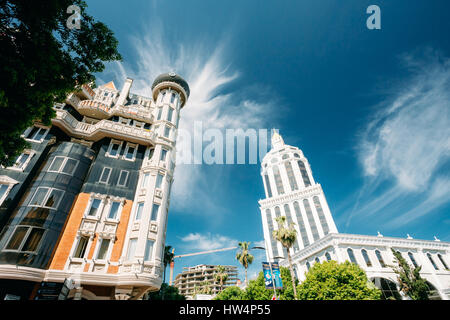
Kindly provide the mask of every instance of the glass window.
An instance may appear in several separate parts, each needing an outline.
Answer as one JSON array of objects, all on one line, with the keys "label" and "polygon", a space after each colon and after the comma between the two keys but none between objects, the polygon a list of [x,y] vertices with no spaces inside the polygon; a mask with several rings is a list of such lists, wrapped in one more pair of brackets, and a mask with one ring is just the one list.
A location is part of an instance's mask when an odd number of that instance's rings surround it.
[{"label": "glass window", "polygon": [[318,231],[313,215],[309,202],[307,199],[304,199],[303,202],[308,220],[314,240],[318,240],[320,238],[319,235]]},{"label": "glass window", "polygon": [[158,216],[158,213],[160,205],[158,204],[153,204],[151,218],[152,221],[156,221]]},{"label": "glass window", "polygon": [[152,149],[150,149],[149,153],[149,157],[148,157],[150,161],[152,159],[154,152],[154,148]]},{"label": "glass window", "polygon": [[[291,211],[290,212],[290,208],[288,204],[285,204],[284,206],[284,210],[285,212],[288,225],[294,224]],[[299,251],[299,247],[298,243],[299,239],[297,238],[293,245],[294,252]]]},{"label": "glass window", "polygon": [[108,215],[108,218],[111,219],[116,219],[116,217],[117,217],[120,205],[120,202],[116,201],[113,201],[111,205],[110,211]]},{"label": "glass window", "polygon": [[49,188],[43,187],[39,187],[36,191],[30,203],[30,205],[35,206],[42,206],[43,203],[46,196],[48,192]]},{"label": "glass window", "polygon": [[362,249],[361,252],[367,266],[367,267],[371,267],[372,265],[371,261],[366,250],[364,249]]},{"label": "glass window", "polygon": [[68,158],[66,162],[62,171],[64,173],[71,175],[73,175],[74,172],[78,161],[74,160],[75,159]]},{"label": "glass window", "polygon": [[433,266],[435,270],[439,270],[439,269],[435,263],[430,253],[427,253],[427,256]]},{"label": "glass window", "polygon": [[63,195],[63,191],[55,189],[52,189],[45,203],[44,207],[56,209],[58,206],[61,199]]},{"label": "glass window", "polygon": [[147,239],[146,247],[145,250],[144,261],[149,261],[151,259],[154,243],[154,241],[149,239]]},{"label": "glass window", "polygon": [[129,171],[123,170],[121,170],[118,181],[118,186],[126,186],[128,179]]},{"label": "glass window", "polygon": [[416,268],[418,267],[418,264],[417,264],[413,254],[410,252],[408,252],[408,255],[411,261]]},{"label": "glass window", "polygon": [[58,156],[53,159],[52,163],[49,168],[48,171],[53,172],[59,172],[62,165],[65,159],[66,158]]},{"label": "glass window", "polygon": [[26,138],[34,141],[40,141],[45,135],[48,129],[34,127],[30,132]]},{"label": "glass window", "polygon": [[5,249],[12,250],[19,250],[25,236],[29,228],[30,227],[18,226],[14,231],[14,232],[9,241]]},{"label": "glass window", "polygon": [[273,168],[274,175],[277,191],[279,195],[284,194],[284,190],[282,181],[279,170],[278,166],[274,165],[276,166],[271,167]]},{"label": "glass window", "polygon": [[269,178],[267,174],[264,174],[264,177],[266,185],[268,196],[268,197],[272,197],[272,193],[270,183]]},{"label": "glass window", "polygon": [[162,148],[161,153],[160,161],[165,161],[166,159],[167,154],[167,150],[163,149]]},{"label": "glass window", "polygon": [[166,91],[163,91],[161,95],[161,101],[165,101],[164,100],[166,94]]},{"label": "glass window", "polygon": [[302,214],[301,213],[299,204],[296,200],[293,204],[296,215],[297,220],[301,237],[302,237],[303,246],[305,247],[309,245],[309,240],[308,238],[306,229]]},{"label": "glass window", "polygon": [[168,115],[167,120],[170,122],[172,122],[173,114],[174,109],[169,107],[168,111]]},{"label": "glass window", "polygon": [[327,260],[327,261],[331,261],[332,259],[331,258],[331,254],[330,256],[329,252],[326,252],[325,256]]},{"label": "glass window", "polygon": [[311,184],[306,168],[304,163],[302,163],[304,162],[300,160],[299,159],[298,164],[302,177],[305,187],[311,186]]},{"label": "glass window", "polygon": [[270,209],[266,209],[266,219],[268,227],[269,235],[271,241],[272,251],[271,257],[274,257],[275,255],[275,250],[277,250],[277,243],[274,237],[273,236],[274,226]]},{"label": "glass window", "polygon": [[175,100],[175,93],[172,93],[171,96],[170,104],[171,102],[172,104]]},{"label": "glass window", "polygon": [[99,199],[93,199],[91,203],[91,206],[88,213],[89,216],[96,216],[101,203],[101,200]]},{"label": "glass window", "polygon": [[136,149],[134,146],[128,145],[127,150],[125,157],[125,158],[130,160],[134,159],[134,157]]},{"label": "glass window", "polygon": [[386,266],[386,265],[379,250],[376,250],[375,253],[381,266],[381,267],[385,268]]},{"label": "glass window", "polygon": [[25,163],[26,165],[27,161],[31,156],[30,154],[26,153],[22,153],[18,158],[15,163],[14,166],[16,168],[24,170],[23,169],[25,168]]},{"label": "glass window", "polygon": [[135,238],[131,239],[130,239],[128,248],[128,252],[127,259],[130,260],[134,257],[137,241],[137,239]]},{"label": "glass window", "polygon": [[321,204],[318,196],[314,196],[313,199],[314,204],[319,217],[320,223],[322,227],[324,234],[325,235],[327,235],[329,233],[329,229],[328,224],[326,220],[324,212],[323,212]]},{"label": "glass window", "polygon": [[159,108],[158,109],[157,120],[160,120],[162,115],[162,112],[163,108],[161,107]]},{"label": "glass window", "polygon": [[114,156],[113,157],[118,155],[119,154],[120,144],[118,143],[112,143],[109,153],[110,156]]},{"label": "glass window", "polygon": [[288,161],[289,162],[285,162],[285,167],[287,172],[288,178],[290,184],[291,190],[292,191],[298,190],[298,187],[293,170],[291,163]]},{"label": "glass window", "polygon": [[149,173],[145,173],[142,180],[141,187],[141,188],[145,188],[147,186],[149,177],[150,175]]},{"label": "glass window", "polygon": [[136,211],[135,220],[137,221],[141,219],[143,209],[144,205],[144,203],[138,203]]},{"label": "glass window", "polygon": [[85,254],[89,238],[85,236],[81,236],[79,240],[77,246],[75,250],[74,257],[77,258],[83,258]]},{"label": "glass window", "polygon": [[166,126],[165,125],[164,132],[164,137],[169,138],[170,134],[170,128]]},{"label": "glass window", "polygon": [[447,270],[449,269],[442,255],[440,254],[438,254],[438,257],[445,269]]},{"label": "glass window", "polygon": [[108,167],[104,167],[102,172],[100,176],[99,182],[102,183],[108,183],[109,177],[112,170],[112,169]]},{"label": "glass window", "polygon": [[315,260],[316,263],[320,263],[320,261],[318,257],[316,257]]},{"label": "glass window", "polygon": [[33,228],[29,234],[27,239],[21,251],[31,252],[35,252],[37,249],[45,230],[40,228]]},{"label": "glass window", "polygon": [[106,258],[108,251],[110,243],[110,240],[108,239],[102,239],[101,244],[99,250],[97,254],[97,259],[102,260],[106,259]]},{"label": "glass window", "polygon": [[347,251],[349,258],[352,263],[357,264],[357,262],[352,249],[350,248],[348,248]]},{"label": "glass window", "polygon": [[308,272],[310,268],[310,263],[308,262],[306,262],[306,265]]},{"label": "glass window", "polygon": [[156,188],[161,188],[164,176],[165,175],[163,175],[159,173],[158,173],[156,181]]},{"label": "glass window", "polygon": [[8,185],[4,184],[0,184],[0,205],[2,201],[2,200],[6,193],[9,187]]}]

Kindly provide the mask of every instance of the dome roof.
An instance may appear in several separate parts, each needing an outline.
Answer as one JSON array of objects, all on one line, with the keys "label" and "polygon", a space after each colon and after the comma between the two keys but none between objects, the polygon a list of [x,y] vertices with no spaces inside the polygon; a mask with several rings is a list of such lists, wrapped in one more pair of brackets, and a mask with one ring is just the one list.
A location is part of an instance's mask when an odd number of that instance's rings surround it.
[{"label": "dome roof", "polygon": [[154,81],[152,85],[152,90],[159,84],[163,82],[173,82],[178,84],[185,90],[187,97],[185,98],[188,98],[190,94],[190,91],[188,83],[181,77],[173,72],[168,72],[170,73],[165,73],[158,76]]}]

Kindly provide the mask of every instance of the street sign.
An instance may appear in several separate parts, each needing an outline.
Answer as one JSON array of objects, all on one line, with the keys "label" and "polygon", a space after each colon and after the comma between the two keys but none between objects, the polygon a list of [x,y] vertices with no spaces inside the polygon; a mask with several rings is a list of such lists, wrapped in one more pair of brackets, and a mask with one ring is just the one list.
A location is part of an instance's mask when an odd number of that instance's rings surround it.
[{"label": "street sign", "polygon": [[65,279],[64,283],[50,282],[43,282],[41,283],[36,295],[35,300],[66,300],[71,288],[71,280]]},{"label": "street sign", "polygon": [[266,289],[273,289],[273,279],[275,283],[275,289],[282,289],[283,287],[280,271],[278,263],[274,262],[275,263],[262,262],[264,276],[265,284]]}]

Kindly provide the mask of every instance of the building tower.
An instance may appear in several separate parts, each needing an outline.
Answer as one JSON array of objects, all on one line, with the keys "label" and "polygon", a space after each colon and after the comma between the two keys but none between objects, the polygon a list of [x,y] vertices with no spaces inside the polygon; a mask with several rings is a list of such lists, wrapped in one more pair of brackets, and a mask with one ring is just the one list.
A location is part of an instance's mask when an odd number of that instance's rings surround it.
[{"label": "building tower", "polygon": [[285,249],[272,236],[272,232],[277,229],[276,217],[285,216],[288,223],[294,222],[297,233],[297,240],[291,249],[291,255],[329,234],[338,232],[331,214],[324,194],[320,184],[316,183],[313,177],[310,165],[300,149],[285,144],[283,138],[275,131],[271,138],[272,148],[263,159],[261,173],[265,190],[266,199],[259,201],[263,225],[264,236],[266,244],[266,254],[269,261],[277,257],[287,258]]},{"label": "building tower", "polygon": [[126,79],[121,91],[111,82],[94,89],[87,84],[68,96],[65,103],[55,105],[56,116],[49,128],[37,122],[22,135],[32,145],[17,160],[13,167],[0,169],[0,288],[0,300],[5,293],[25,299],[41,298],[41,286],[54,286],[69,280],[73,285],[67,298],[82,299],[139,299],[145,292],[158,290],[162,282],[163,260],[170,194],[175,166],[175,145],[180,113],[189,96],[189,87],[186,81],[174,73],[166,73],[157,77],[152,84],[152,98],[130,93],[133,79]]}]

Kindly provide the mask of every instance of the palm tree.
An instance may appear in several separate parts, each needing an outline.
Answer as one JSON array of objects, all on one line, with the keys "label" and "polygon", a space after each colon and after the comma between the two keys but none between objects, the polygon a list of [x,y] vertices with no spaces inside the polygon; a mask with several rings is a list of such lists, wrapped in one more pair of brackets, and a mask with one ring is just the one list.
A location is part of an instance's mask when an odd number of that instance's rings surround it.
[{"label": "palm tree", "polygon": [[163,262],[164,266],[163,277],[163,282],[165,282],[165,277],[167,265],[169,265],[174,259],[174,253],[171,246],[165,246],[164,251]]},{"label": "palm tree", "polygon": [[251,242],[239,242],[239,246],[240,250],[236,255],[236,258],[241,264],[245,269],[245,283],[247,286],[247,269],[249,265],[253,262],[254,257],[249,252],[249,246]]},{"label": "palm tree", "polygon": [[297,238],[297,233],[292,222],[286,227],[286,216],[281,216],[276,218],[276,221],[278,225],[278,229],[273,231],[273,236],[277,241],[281,242],[282,246],[286,249],[288,258],[289,266],[294,294],[294,298],[296,301],[297,297],[295,283],[295,279],[292,265],[292,261],[289,250],[295,242]]},{"label": "palm tree", "polygon": [[226,282],[228,279],[228,275],[229,277],[227,270],[224,266],[218,265],[214,274],[214,278],[215,282],[219,282],[220,291],[224,290],[223,289],[223,286]]}]

